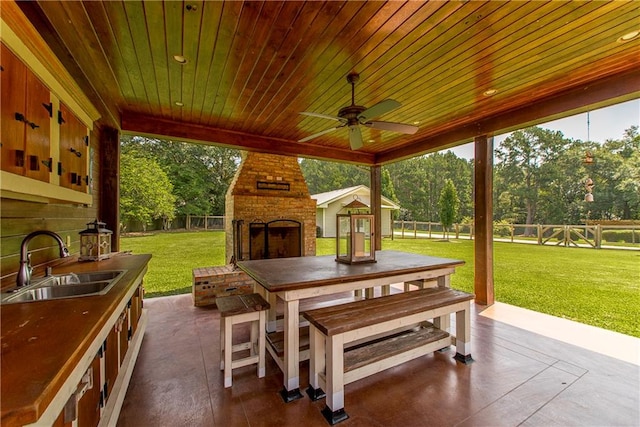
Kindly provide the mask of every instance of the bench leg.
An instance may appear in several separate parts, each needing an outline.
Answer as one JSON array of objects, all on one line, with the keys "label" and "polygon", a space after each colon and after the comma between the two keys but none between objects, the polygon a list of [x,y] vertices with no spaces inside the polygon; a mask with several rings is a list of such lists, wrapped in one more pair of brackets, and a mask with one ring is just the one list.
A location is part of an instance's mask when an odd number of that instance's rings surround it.
[{"label": "bench leg", "polygon": [[233,352],[232,337],[232,333],[233,323],[231,319],[223,318],[224,340],[224,384],[225,388],[232,387],[232,356]]},{"label": "bench leg", "polygon": [[[258,365],[258,377],[262,379],[265,375],[266,369],[265,356],[266,340],[265,336],[266,320],[266,314],[264,310],[259,313],[259,319],[257,327],[258,328],[257,333],[258,357],[259,358]],[[254,326],[257,322],[253,322]]]},{"label": "bench leg", "polygon": [[225,347],[224,348],[225,333],[224,335],[225,327],[225,319],[221,317],[220,322],[220,370],[224,370],[224,353]]},{"label": "bench leg", "polygon": [[309,326],[310,348],[309,377],[309,381],[310,383],[307,392],[308,396],[314,401],[318,400],[325,397],[325,392],[320,388],[319,375],[325,371],[325,337],[320,331],[311,324]]},{"label": "bench leg", "polygon": [[438,327],[437,328],[450,333],[451,325],[450,314],[447,314],[433,319],[434,326]]},{"label": "bench leg", "polygon": [[344,340],[342,334],[327,337],[326,342],[326,396],[326,407],[321,411],[326,420],[332,425],[350,418],[344,410]]},{"label": "bench leg", "polygon": [[467,364],[472,363],[473,359],[470,353],[471,349],[470,334],[470,304],[468,301],[464,310],[456,311],[456,355],[453,357],[458,361]]}]

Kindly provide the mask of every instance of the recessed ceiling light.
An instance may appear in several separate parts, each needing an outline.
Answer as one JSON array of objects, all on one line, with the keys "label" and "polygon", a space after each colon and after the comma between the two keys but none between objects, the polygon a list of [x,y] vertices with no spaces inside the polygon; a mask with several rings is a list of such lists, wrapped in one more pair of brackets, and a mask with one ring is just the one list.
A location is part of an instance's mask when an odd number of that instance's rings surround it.
[{"label": "recessed ceiling light", "polygon": [[369,138],[368,143],[373,143],[376,141],[372,139],[370,139]]},{"label": "recessed ceiling light", "polygon": [[420,121],[418,120],[416,121],[414,121],[413,124],[416,125],[420,124]]},{"label": "recessed ceiling light", "polygon": [[632,40],[636,38],[640,35],[640,30],[636,30],[623,35],[623,36],[617,39],[618,42],[627,42]]},{"label": "recessed ceiling light", "polygon": [[173,57],[175,61],[181,64],[185,64],[187,63],[187,59],[184,56],[180,55],[174,55]]},{"label": "recessed ceiling light", "polygon": [[184,106],[184,104],[182,102],[178,101],[176,101],[175,104],[176,105],[180,107]]},{"label": "recessed ceiling light", "polygon": [[492,96],[496,94],[497,92],[497,90],[495,89],[489,89],[483,92],[484,97],[485,96]]}]

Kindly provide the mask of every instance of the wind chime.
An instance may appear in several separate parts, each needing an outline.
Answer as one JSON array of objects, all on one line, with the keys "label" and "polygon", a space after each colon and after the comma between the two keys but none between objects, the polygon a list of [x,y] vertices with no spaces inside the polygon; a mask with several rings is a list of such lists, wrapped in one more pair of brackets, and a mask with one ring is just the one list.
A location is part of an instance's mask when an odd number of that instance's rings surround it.
[{"label": "wind chime", "polygon": [[[594,185],[593,180],[589,177],[587,177],[584,183],[585,188],[586,192],[584,199],[585,202],[594,202],[594,197],[592,193]],[[593,156],[591,152],[587,151],[583,163],[588,166],[593,164]]]}]

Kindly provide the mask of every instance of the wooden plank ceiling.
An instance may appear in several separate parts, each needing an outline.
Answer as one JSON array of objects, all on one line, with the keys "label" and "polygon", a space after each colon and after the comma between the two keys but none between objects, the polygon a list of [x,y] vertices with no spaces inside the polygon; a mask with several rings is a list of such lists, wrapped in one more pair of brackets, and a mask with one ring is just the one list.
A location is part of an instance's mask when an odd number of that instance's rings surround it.
[{"label": "wooden plank ceiling", "polygon": [[[185,138],[255,150],[370,164],[380,164],[469,141],[476,135],[500,132],[593,108],[640,97],[640,37],[624,43],[617,39],[640,28],[640,4],[636,2],[504,2],[432,1],[428,2],[294,1],[239,2],[195,1],[39,1],[18,4],[88,92],[105,119],[125,131]],[[335,121],[298,114],[304,111],[336,116],[340,108],[351,104],[351,89],[345,78],[351,71],[361,74],[355,89],[356,104],[368,107],[390,97],[403,105],[378,119],[418,125],[419,131],[410,135],[361,127],[365,146],[356,152],[349,149],[348,128],[341,128],[302,144],[296,141],[337,125]],[[173,56],[183,55],[187,63],[179,64]]]}]

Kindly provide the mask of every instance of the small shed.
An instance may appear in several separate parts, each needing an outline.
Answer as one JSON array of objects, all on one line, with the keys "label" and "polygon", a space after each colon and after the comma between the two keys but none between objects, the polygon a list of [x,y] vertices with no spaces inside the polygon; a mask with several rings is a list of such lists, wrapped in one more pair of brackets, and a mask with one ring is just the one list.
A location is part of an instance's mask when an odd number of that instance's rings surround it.
[{"label": "small shed", "polygon": [[[370,188],[364,185],[356,186],[313,195],[310,197],[316,200],[316,223],[320,230],[319,237],[336,237],[336,215],[342,210],[344,206],[350,203],[356,198],[367,206],[370,206]],[[381,220],[382,236],[390,236],[392,233],[392,212],[399,209],[401,207],[386,197],[382,196],[381,200],[382,208]]]}]

